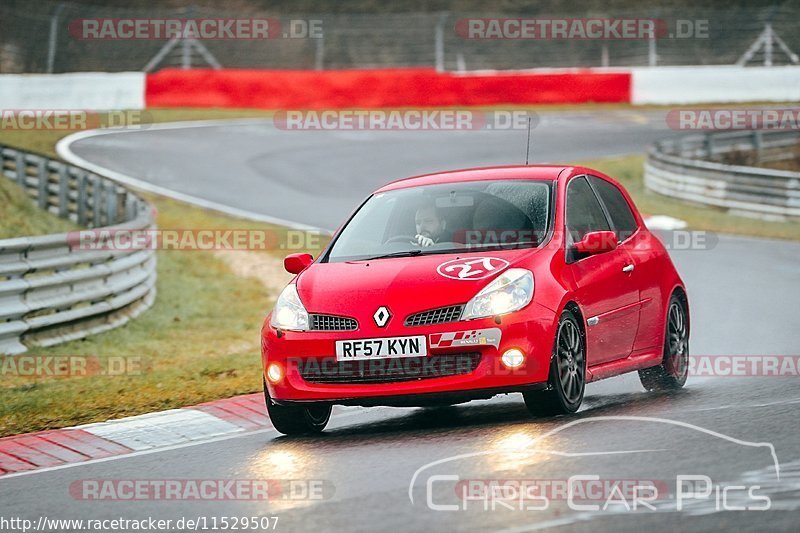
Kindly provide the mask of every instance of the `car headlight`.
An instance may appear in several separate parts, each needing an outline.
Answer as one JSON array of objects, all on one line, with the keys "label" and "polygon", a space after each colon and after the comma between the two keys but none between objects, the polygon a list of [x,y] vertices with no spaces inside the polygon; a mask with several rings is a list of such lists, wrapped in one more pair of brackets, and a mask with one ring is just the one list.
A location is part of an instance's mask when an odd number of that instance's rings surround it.
[{"label": "car headlight", "polygon": [[472,319],[505,314],[518,310],[526,306],[532,299],[534,287],[533,275],[529,270],[517,268],[507,270],[485,287],[466,304],[462,319]]},{"label": "car headlight", "polygon": [[279,329],[302,331],[307,331],[309,328],[309,316],[299,297],[296,286],[293,282],[285,287],[277,301],[271,317],[270,323],[272,327]]}]

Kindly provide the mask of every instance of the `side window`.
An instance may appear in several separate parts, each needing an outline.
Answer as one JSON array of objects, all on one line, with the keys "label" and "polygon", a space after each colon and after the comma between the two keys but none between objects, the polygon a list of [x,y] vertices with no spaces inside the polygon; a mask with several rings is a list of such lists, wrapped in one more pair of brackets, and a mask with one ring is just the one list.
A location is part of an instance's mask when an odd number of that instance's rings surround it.
[{"label": "side window", "polygon": [[586,233],[593,231],[611,230],[601,206],[585,177],[571,179],[567,189],[566,208],[566,220],[568,244],[573,244],[581,240]]},{"label": "side window", "polygon": [[592,185],[605,205],[615,229],[619,240],[622,241],[630,237],[638,228],[636,220],[628,203],[623,195],[616,186],[602,179],[591,176],[590,179]]}]

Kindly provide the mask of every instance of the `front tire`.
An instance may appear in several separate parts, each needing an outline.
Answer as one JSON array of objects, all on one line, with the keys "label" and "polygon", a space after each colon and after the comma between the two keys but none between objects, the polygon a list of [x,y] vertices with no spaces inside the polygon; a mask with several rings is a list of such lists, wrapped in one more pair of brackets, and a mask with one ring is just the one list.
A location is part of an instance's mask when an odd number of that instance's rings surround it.
[{"label": "front tire", "polygon": [[313,404],[306,406],[286,406],[277,404],[270,398],[267,387],[264,381],[264,391],[265,401],[269,417],[276,430],[285,435],[292,435],[315,434],[322,432],[328,423],[332,409],[332,405],[318,404]]},{"label": "front tire", "polygon": [[660,365],[639,371],[640,380],[644,388],[649,391],[663,391],[676,390],[682,388],[687,380],[689,361],[689,326],[685,304],[677,295],[673,295],[670,300],[665,328],[664,356]]},{"label": "front tire", "polygon": [[560,317],[552,354],[547,389],[543,391],[536,391],[523,394],[526,406],[531,413],[537,416],[550,416],[575,413],[579,408],[582,402],[585,390],[585,376],[586,364],[584,336],[575,315],[570,310],[565,310]]}]

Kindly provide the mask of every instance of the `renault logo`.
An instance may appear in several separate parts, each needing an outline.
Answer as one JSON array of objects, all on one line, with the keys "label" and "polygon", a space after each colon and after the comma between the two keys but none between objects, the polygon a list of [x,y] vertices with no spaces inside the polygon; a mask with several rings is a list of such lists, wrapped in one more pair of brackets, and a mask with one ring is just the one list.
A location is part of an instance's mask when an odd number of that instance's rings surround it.
[{"label": "renault logo", "polygon": [[380,306],[376,311],[373,316],[374,321],[378,327],[385,327],[391,317],[391,313],[389,311],[385,306]]}]

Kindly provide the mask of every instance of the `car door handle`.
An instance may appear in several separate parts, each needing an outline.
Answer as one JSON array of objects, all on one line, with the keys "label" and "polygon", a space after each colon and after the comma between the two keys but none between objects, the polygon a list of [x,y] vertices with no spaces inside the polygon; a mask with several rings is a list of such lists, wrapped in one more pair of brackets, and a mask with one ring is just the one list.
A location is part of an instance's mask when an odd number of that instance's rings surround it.
[{"label": "car door handle", "polygon": [[629,273],[633,271],[634,269],[634,265],[632,264],[628,264],[622,268],[622,271],[625,273]]}]

